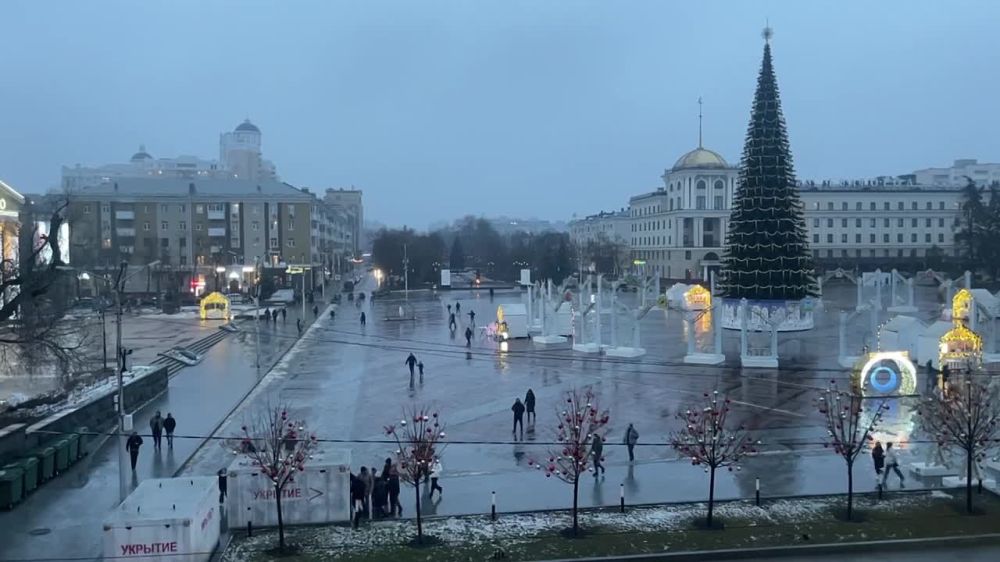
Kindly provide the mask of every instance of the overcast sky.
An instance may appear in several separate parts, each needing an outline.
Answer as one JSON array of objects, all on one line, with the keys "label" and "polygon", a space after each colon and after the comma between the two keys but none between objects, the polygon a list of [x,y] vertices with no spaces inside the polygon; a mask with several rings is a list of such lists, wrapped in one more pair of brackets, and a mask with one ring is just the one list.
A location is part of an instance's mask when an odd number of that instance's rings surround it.
[{"label": "overcast sky", "polygon": [[22,192],[40,192],[58,184],[61,165],[123,162],[144,142],[154,157],[188,154],[217,158],[219,134],[248,117],[262,129],[265,155],[289,184],[319,188],[353,185],[364,190],[367,216],[390,224],[419,226],[469,213],[562,219],[626,205],[629,195],[656,188],[663,170],[697,144],[697,98],[705,98],[705,145],[738,162],[760,59],[765,18],[775,30],[774,57],[799,178],[816,179],[907,173],[920,167],[945,166],[960,156],[1000,162],[1000,2],[926,1],[732,2],[502,0],[424,1],[92,1],[2,0],[3,53],[0,57],[0,177]]}]

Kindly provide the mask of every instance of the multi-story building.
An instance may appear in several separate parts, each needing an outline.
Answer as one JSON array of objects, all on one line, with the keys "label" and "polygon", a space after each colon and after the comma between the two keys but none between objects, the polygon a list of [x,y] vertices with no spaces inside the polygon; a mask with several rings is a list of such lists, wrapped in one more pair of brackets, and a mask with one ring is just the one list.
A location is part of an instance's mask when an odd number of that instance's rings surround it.
[{"label": "multi-story building", "polygon": [[157,262],[155,272],[171,275],[175,283],[194,288],[212,287],[211,280],[219,285],[218,274],[225,276],[227,289],[240,289],[250,280],[256,262],[272,267],[291,265],[308,267],[315,278],[341,261],[334,239],[337,229],[337,215],[310,192],[274,180],[151,178],[121,178],[114,181],[84,188],[72,195],[69,212],[72,219],[74,260],[78,267],[112,268],[123,260],[135,266]]},{"label": "multi-story building", "polygon": [[608,212],[604,211],[578,219],[574,219],[569,222],[569,231],[571,240],[581,249],[589,244],[603,238],[611,242],[626,245],[630,245],[631,238],[630,227],[632,221],[629,212],[623,208],[618,211]]},{"label": "multi-story building", "polygon": [[950,168],[928,168],[915,171],[913,175],[916,184],[938,188],[954,188],[966,185],[969,179],[973,180],[980,187],[988,186],[1000,182],[1000,164],[994,163],[980,163],[975,159],[957,159]]},{"label": "multi-story building", "polygon": [[339,189],[327,188],[323,200],[326,205],[339,212],[345,222],[343,235],[346,253],[351,257],[356,258],[361,256],[364,245],[363,235],[364,223],[364,212],[362,200],[363,191],[355,189]]},{"label": "multi-story building", "polygon": [[183,178],[188,179],[231,178],[255,180],[260,179],[277,180],[276,166],[261,157],[261,132],[257,126],[247,120],[236,127],[234,132],[220,134],[220,151],[219,160],[207,160],[194,156],[184,155],[173,158],[155,158],[147,152],[145,145],[140,145],[138,150],[126,163],[110,164],[94,167],[85,167],[78,164],[72,167],[62,166],[62,189],[71,192],[83,188],[125,178]]},{"label": "multi-story building", "polygon": [[[921,183],[922,171],[911,175],[847,181],[800,182],[800,192],[810,247],[819,267],[840,267],[885,268],[956,255],[955,233],[959,224],[963,179],[946,185]],[[738,183],[738,168],[728,164],[721,155],[702,146],[683,156],[662,175],[663,187],[630,198],[627,240],[635,259],[645,261],[645,272],[671,279],[707,278],[708,272],[721,266],[730,214]],[[596,217],[573,222],[574,237],[580,241],[589,221],[591,227],[610,228],[611,217]],[[969,166],[955,166],[968,172]]]}]

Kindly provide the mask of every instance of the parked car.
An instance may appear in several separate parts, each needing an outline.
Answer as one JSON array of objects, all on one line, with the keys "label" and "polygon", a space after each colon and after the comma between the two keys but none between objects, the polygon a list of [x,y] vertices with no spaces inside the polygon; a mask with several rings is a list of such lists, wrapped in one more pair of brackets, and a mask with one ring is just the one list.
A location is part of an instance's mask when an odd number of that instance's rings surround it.
[{"label": "parked car", "polygon": [[188,350],[182,347],[175,347],[167,351],[158,354],[162,356],[179,362],[189,366],[197,365],[203,358],[201,355]]}]

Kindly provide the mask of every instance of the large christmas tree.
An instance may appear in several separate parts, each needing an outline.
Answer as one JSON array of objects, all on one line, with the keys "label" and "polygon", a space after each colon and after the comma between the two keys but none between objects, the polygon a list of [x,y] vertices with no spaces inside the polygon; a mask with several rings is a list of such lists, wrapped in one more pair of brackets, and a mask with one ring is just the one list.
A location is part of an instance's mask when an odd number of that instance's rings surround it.
[{"label": "large christmas tree", "polygon": [[771,31],[765,30],[766,43],[739,173],[739,181],[731,214],[723,266],[721,289],[725,297],[755,300],[797,300],[816,294],[814,265],[808,245],[802,206],[796,183],[785,124],[781,109],[778,89],[772,63],[769,41]]}]

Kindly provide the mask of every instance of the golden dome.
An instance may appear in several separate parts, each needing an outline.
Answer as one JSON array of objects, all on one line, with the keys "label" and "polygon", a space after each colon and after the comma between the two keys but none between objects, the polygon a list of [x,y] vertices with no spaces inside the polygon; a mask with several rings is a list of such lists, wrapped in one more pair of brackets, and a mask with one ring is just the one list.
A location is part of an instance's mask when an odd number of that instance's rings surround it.
[{"label": "golden dome", "polygon": [[672,171],[676,171],[686,169],[722,169],[729,168],[728,164],[721,155],[713,151],[700,147],[683,155],[673,166]]}]

